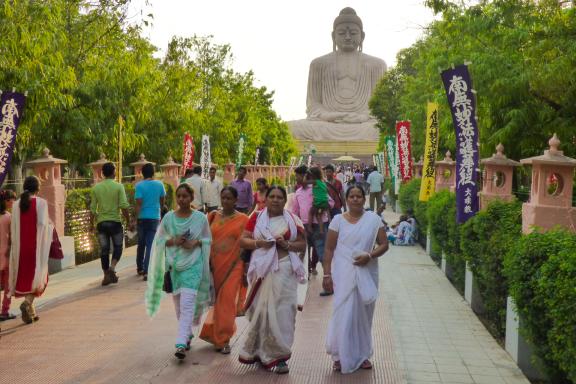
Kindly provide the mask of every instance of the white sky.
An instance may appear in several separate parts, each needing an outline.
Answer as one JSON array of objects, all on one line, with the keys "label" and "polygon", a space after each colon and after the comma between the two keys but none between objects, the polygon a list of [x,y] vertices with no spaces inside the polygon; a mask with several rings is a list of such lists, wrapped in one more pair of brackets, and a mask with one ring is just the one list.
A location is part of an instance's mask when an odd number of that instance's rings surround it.
[{"label": "white sky", "polygon": [[341,9],[347,6],[353,7],[362,20],[366,36],[363,47],[364,53],[384,59],[389,67],[395,65],[396,52],[413,44],[423,33],[423,29],[433,18],[431,10],[425,7],[422,0],[291,0],[287,1],[275,0],[132,0],[131,13],[154,14],[153,25],[144,31],[144,35],[163,52],[172,36],[213,35],[216,43],[227,43],[231,45],[234,60],[233,67],[238,72],[254,71],[258,86],[265,86],[270,90],[274,90],[274,109],[285,121],[305,118],[307,80],[309,65],[312,59],[330,52],[332,48],[331,34],[333,21]]}]

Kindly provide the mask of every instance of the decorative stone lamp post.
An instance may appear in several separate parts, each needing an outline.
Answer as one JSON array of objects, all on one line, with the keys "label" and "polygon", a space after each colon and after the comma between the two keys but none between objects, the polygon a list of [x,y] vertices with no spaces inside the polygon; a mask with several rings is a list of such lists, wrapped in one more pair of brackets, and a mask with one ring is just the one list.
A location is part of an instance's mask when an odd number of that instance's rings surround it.
[{"label": "decorative stone lamp post", "polygon": [[99,182],[104,179],[104,177],[102,173],[102,169],[103,165],[109,162],[111,162],[110,161],[106,159],[105,154],[101,153],[100,155],[100,159],[97,161],[87,164],[92,168],[93,180],[93,184],[95,184]]},{"label": "decorative stone lamp post", "polygon": [[51,155],[49,149],[45,148],[43,151],[43,156],[35,160],[27,162],[26,165],[32,167],[36,176],[40,179],[40,187],[39,196],[45,199],[48,203],[49,216],[55,226],[59,236],[64,236],[64,213],[66,196],[65,187],[61,182],[61,164],[67,164],[66,160],[55,158]]},{"label": "decorative stone lamp post", "polygon": [[445,155],[445,157],[443,160],[435,162],[436,172],[436,184],[435,189],[437,192],[441,190],[448,189],[450,190],[454,188],[455,184],[455,172],[456,166],[455,162],[451,157],[451,152],[448,150]]},{"label": "decorative stone lamp post", "polygon": [[137,182],[143,180],[142,172],[142,168],[145,164],[149,163],[156,164],[153,162],[149,162],[151,161],[146,160],[144,154],[140,154],[139,160],[136,162],[130,163],[130,166],[134,167],[135,182]]},{"label": "decorative stone lamp post", "polygon": [[562,226],[574,232],[574,223],[576,219],[576,209],[572,207],[572,197],[574,170],[576,166],[576,159],[567,157],[558,149],[560,142],[556,134],[549,141],[550,148],[542,155],[521,160],[521,164],[532,165],[532,182],[529,202],[523,204],[522,211],[522,229],[524,233],[530,233],[535,226],[545,229],[550,229],[556,225]]},{"label": "decorative stone lamp post", "polygon": [[491,200],[498,199],[506,201],[511,201],[515,198],[512,193],[512,186],[513,168],[522,165],[518,162],[507,158],[503,153],[504,148],[501,143],[496,146],[496,153],[492,157],[481,160],[481,164],[484,164],[484,170],[483,187],[480,196],[480,208],[484,209]]},{"label": "decorative stone lamp post", "polygon": [[174,162],[172,157],[170,156],[167,163],[160,165],[163,173],[163,181],[168,184],[170,184],[174,187],[174,191],[178,187],[180,180],[179,176],[180,164]]}]

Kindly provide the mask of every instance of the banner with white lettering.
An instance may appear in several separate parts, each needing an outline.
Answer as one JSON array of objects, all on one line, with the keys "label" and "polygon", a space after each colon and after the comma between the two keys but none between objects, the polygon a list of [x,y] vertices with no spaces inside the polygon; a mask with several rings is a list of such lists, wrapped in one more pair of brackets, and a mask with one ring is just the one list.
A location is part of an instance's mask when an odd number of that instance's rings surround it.
[{"label": "banner with white lettering", "polygon": [[8,172],[15,144],[18,126],[22,116],[26,99],[24,94],[13,92],[5,92],[1,94],[0,101],[1,122],[0,123],[0,185],[2,184]]},{"label": "banner with white lettering", "polygon": [[208,180],[209,176],[209,170],[211,166],[211,158],[210,143],[210,139],[208,135],[202,135],[202,144],[201,151],[202,149],[201,155],[200,164],[202,168],[202,177]]},{"label": "banner with white lettering", "polygon": [[239,139],[237,152],[236,165],[236,171],[242,164],[243,156],[245,145],[246,139],[246,135],[243,133],[241,133]]},{"label": "banner with white lettering", "polygon": [[478,186],[479,155],[478,148],[479,137],[476,116],[476,101],[472,89],[472,84],[467,65],[460,65],[453,68],[443,71],[441,75],[450,107],[456,134],[456,195],[457,223],[463,223],[473,216],[479,209]]},{"label": "banner with white lettering", "polygon": [[398,151],[396,145],[396,140],[395,136],[386,136],[385,140],[388,157],[388,161],[391,179],[395,194],[398,194],[400,185],[399,170],[398,163],[399,165],[399,156]]},{"label": "banner with white lettering", "polygon": [[194,161],[194,150],[193,139],[187,131],[184,136],[183,147],[182,173],[184,176],[186,169],[192,169]]},{"label": "banner with white lettering", "polygon": [[399,159],[398,167],[399,167],[401,181],[405,182],[409,181],[412,177],[412,172],[413,164],[411,152],[410,133],[410,121],[400,121],[396,123],[396,130],[397,144]]},{"label": "banner with white lettering", "polygon": [[254,165],[257,166],[259,165],[260,151],[260,147],[257,147],[255,152],[255,156]]},{"label": "banner with white lettering", "polygon": [[425,145],[424,158],[422,173],[422,178],[419,199],[421,201],[428,201],[430,197],[435,191],[435,164],[438,145],[438,135],[439,131],[438,114],[438,103],[427,103],[427,110],[426,135]]}]

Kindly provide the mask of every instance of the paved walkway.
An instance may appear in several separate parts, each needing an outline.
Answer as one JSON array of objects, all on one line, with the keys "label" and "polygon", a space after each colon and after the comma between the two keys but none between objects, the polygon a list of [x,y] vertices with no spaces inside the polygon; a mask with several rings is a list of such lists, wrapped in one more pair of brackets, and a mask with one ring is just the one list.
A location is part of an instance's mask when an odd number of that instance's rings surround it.
[{"label": "paved walkway", "polygon": [[[312,278],[304,311],[298,314],[290,375],[278,376],[253,366],[244,366],[237,362],[238,349],[245,330],[246,319],[238,318],[238,332],[232,342],[232,355],[226,356],[216,353],[205,342],[194,340],[192,355],[180,364],[173,357],[173,341],[177,327],[171,300],[164,300],[159,313],[153,320],[146,317],[143,304],[144,283],[134,274],[134,247],[128,250],[119,267],[120,284],[101,288],[99,262],[94,262],[53,275],[39,311],[41,321],[29,326],[22,325],[19,319],[3,323],[0,341],[0,383],[229,383],[452,383],[529,384],[509,356],[491,337],[450,283],[419,247],[393,247],[380,261],[381,290],[374,321],[374,370],[345,375],[332,372],[330,358],[324,353],[324,338],[330,313],[331,299],[319,297],[321,278]],[[395,216],[390,212],[388,221],[393,223]]]}]

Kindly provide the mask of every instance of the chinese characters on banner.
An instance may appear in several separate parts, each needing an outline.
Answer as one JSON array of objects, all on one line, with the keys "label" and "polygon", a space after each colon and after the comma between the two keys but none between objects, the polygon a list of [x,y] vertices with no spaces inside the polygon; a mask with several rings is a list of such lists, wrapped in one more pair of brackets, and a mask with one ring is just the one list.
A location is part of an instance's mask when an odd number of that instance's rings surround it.
[{"label": "chinese characters on banner", "polygon": [[236,169],[238,169],[242,164],[243,154],[245,146],[246,139],[246,135],[243,133],[241,133],[239,139],[237,154],[236,163]]},{"label": "chinese characters on banner", "polygon": [[193,140],[189,133],[185,133],[183,147],[182,173],[183,175],[187,169],[192,169],[194,160],[194,149]]},{"label": "chinese characters on banner", "polygon": [[380,173],[384,176],[385,173],[387,173],[385,169],[384,153],[382,152],[378,152],[377,155],[378,162],[380,169]]},{"label": "chinese characters on banner", "polygon": [[14,148],[17,133],[17,129],[22,116],[26,98],[24,94],[13,92],[5,92],[1,94],[0,103],[0,111],[1,115],[0,132],[0,185],[2,184],[8,172]]},{"label": "chinese characters on banner", "polygon": [[456,197],[457,223],[464,223],[479,210],[478,187],[478,177],[479,161],[478,144],[479,140],[476,116],[476,102],[472,90],[471,78],[466,65],[459,65],[454,68],[443,71],[441,75],[451,110],[456,136]]},{"label": "chinese characters on banner", "polygon": [[404,182],[409,181],[412,177],[412,166],[413,168],[412,160],[410,138],[410,121],[401,121],[396,123],[396,130],[397,144],[399,160],[399,166],[401,181]]},{"label": "chinese characters on banner", "polygon": [[425,147],[425,151],[422,175],[422,179],[419,197],[419,201],[428,201],[430,197],[435,191],[435,163],[438,144],[439,123],[438,122],[438,103],[427,103],[427,110],[426,135]]},{"label": "chinese characters on banner", "polygon": [[202,177],[208,180],[209,176],[209,170],[211,166],[211,158],[210,143],[210,139],[208,135],[203,135],[202,140],[201,155],[200,164],[202,168]]}]

